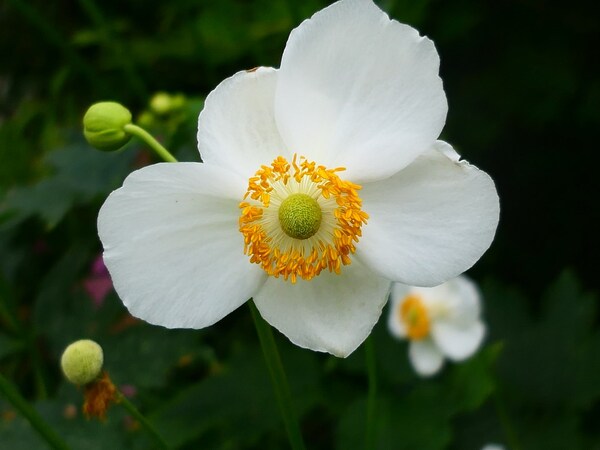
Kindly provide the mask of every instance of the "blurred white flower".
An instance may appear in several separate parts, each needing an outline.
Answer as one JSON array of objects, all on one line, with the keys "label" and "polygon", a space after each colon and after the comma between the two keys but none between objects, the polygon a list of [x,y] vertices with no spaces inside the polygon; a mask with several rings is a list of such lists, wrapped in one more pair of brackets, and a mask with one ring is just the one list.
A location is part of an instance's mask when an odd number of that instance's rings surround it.
[{"label": "blurred white flower", "polygon": [[487,444],[481,449],[484,450],[504,450],[506,449],[502,446],[497,444]]},{"label": "blurred white flower", "polygon": [[171,328],[202,328],[214,324],[252,297],[261,315],[293,342],[302,347],[346,357],[363,342],[378,319],[389,296],[392,281],[431,287],[459,274],[474,264],[491,244],[498,222],[499,202],[491,177],[461,159],[449,144],[437,140],[446,120],[447,104],[439,73],[439,58],[433,42],[410,27],[390,19],[371,0],[342,0],[325,8],[293,30],[287,42],[279,69],[263,68],[239,72],[221,83],[209,94],[199,118],[198,143],[203,163],[156,164],[134,172],[106,201],[99,214],[98,227],[106,263],[120,298],[135,317]]},{"label": "blurred white flower", "polygon": [[481,309],[479,290],[471,280],[463,275],[437,286],[429,288],[408,286],[397,282],[392,287],[390,311],[388,321],[390,332],[398,338],[410,340],[409,349],[409,358],[416,372],[423,376],[433,375],[441,369],[445,357],[455,361],[461,361],[471,356],[481,344],[485,333],[485,326],[480,317]]}]

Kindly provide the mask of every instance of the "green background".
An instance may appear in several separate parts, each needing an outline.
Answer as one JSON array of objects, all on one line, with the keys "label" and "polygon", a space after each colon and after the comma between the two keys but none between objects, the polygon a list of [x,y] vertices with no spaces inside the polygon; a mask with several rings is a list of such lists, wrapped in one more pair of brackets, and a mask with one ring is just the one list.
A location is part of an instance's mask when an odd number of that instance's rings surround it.
[{"label": "green background", "polygon": [[[178,1],[107,0],[47,1],[8,0],[0,4],[0,345],[0,368],[74,449],[150,448],[150,442],[118,406],[111,409],[107,422],[87,421],[71,409],[81,405],[81,392],[63,381],[57,364],[63,347],[75,338],[94,338],[105,348],[107,369],[117,385],[135,385],[134,403],[154,422],[170,444],[180,449],[286,448],[286,439],[248,309],[243,307],[213,327],[198,331],[171,331],[130,320],[114,292],[98,308],[82,287],[101,248],[94,225],[100,204],[133,168],[153,162],[141,143],[132,142],[126,151],[109,155],[92,150],[81,137],[81,116],[92,102],[110,99],[124,103],[139,117],[156,91],[186,94],[186,106],[165,115],[150,115],[149,128],[182,160],[198,161],[194,132],[204,96],[225,78],[239,70],[261,65],[277,67],[290,30],[328,3],[316,0]],[[496,182],[501,202],[501,220],[493,246],[469,273],[482,287],[488,334],[484,348],[466,363],[448,365],[439,376],[420,380],[408,365],[406,344],[390,338],[383,317],[373,333],[378,365],[377,449],[477,449],[492,441],[513,449],[600,450],[600,338],[597,306],[598,262],[598,176],[593,163],[599,148],[594,137],[600,125],[600,80],[596,66],[600,24],[591,3],[535,0],[499,1],[378,1],[391,17],[411,25],[434,40],[441,57],[441,72],[450,107],[443,136],[467,160],[489,173]],[[346,360],[298,349],[276,334],[309,449],[363,449],[367,378],[362,347]],[[46,448],[25,421],[0,396],[0,449]]]}]

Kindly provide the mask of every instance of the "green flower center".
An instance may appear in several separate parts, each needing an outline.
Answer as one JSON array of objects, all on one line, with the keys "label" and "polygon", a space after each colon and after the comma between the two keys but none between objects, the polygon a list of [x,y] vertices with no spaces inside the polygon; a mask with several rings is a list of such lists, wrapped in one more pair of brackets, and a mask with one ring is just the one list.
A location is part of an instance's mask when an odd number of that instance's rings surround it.
[{"label": "green flower center", "polygon": [[301,193],[297,193],[289,196],[281,203],[278,214],[281,227],[284,232],[289,236],[296,239],[306,239],[316,234],[319,229],[322,218],[322,214],[321,209],[317,201],[309,195]]}]

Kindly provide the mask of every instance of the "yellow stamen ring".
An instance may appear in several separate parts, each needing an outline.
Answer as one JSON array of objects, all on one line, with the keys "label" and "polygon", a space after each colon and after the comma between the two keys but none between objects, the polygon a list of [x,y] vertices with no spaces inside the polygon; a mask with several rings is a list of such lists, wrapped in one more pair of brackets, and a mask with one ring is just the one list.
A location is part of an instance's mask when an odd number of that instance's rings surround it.
[{"label": "yellow stamen ring", "polygon": [[406,328],[408,337],[414,340],[419,340],[428,336],[430,332],[430,320],[428,312],[420,296],[413,294],[409,294],[400,305],[398,309],[399,318],[404,324]]},{"label": "yellow stamen ring", "polygon": [[294,284],[299,276],[308,281],[326,269],[339,275],[341,266],[351,264],[350,254],[355,252],[355,246],[361,235],[361,226],[366,223],[368,216],[361,208],[361,200],[357,193],[361,186],[339,178],[336,173],[345,170],[344,168],[328,169],[304,158],[294,155],[291,165],[283,156],[277,157],[270,166],[263,165],[249,181],[248,189],[240,205],[241,213],[239,221],[240,230],[244,237],[244,253],[250,256],[250,262],[258,264],[270,275],[291,280]]}]

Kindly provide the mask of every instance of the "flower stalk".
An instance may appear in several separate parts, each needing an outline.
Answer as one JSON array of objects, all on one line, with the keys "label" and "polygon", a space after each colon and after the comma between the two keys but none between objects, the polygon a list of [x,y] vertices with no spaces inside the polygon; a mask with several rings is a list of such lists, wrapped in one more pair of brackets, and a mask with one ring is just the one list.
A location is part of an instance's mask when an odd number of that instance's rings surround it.
[{"label": "flower stalk", "polygon": [[133,403],[132,403],[119,391],[117,394],[117,402],[121,405],[128,411],[130,415],[136,419],[152,438],[157,445],[157,448],[166,449],[170,448],[159,433],[143,414],[137,409]]},{"label": "flower stalk", "polygon": [[271,327],[264,320],[261,316],[252,300],[248,301],[262,348],[266,363],[271,377],[274,390],[291,446],[293,450],[305,450],[305,448],[300,429],[293,406],[291,394],[285,373],[274,338]]},{"label": "flower stalk", "polygon": [[375,351],[373,337],[369,336],[365,342],[365,351],[368,380],[367,408],[366,415],[365,449],[368,450],[376,448],[375,441],[376,435],[375,431],[376,421],[375,417],[376,405],[377,385],[376,362]]},{"label": "flower stalk", "polygon": [[[249,304],[259,339],[270,375],[277,400],[292,449],[297,450],[306,450],[294,409],[291,394],[285,373],[273,335],[271,328],[260,315],[252,300],[247,304]],[[139,137],[152,147],[165,162],[178,162],[175,158],[146,131],[136,125],[126,125],[124,128],[126,132]],[[151,425],[139,412],[136,413],[128,408],[135,408],[122,394],[120,398],[124,407],[128,409],[140,422],[146,429],[158,439],[163,440]],[[157,147],[152,146],[152,141]]]},{"label": "flower stalk", "polygon": [[50,447],[57,450],[70,450],[67,445],[44,420],[30,404],[21,395],[13,384],[0,374],[0,391],[7,399],[29,422],[32,426]]},{"label": "flower stalk", "polygon": [[162,159],[166,162],[177,162],[177,159],[163,146],[151,135],[147,131],[140,127],[134,124],[128,124],[123,127],[123,129],[125,132],[140,139],[145,143]]}]

